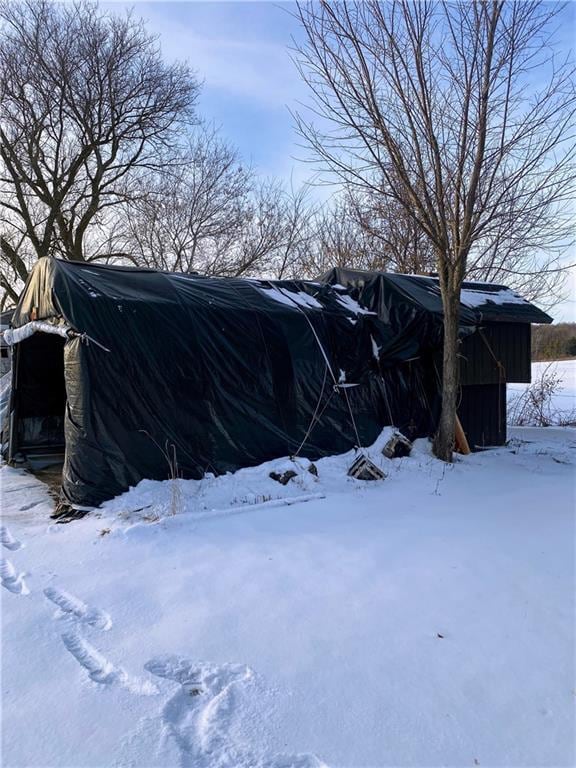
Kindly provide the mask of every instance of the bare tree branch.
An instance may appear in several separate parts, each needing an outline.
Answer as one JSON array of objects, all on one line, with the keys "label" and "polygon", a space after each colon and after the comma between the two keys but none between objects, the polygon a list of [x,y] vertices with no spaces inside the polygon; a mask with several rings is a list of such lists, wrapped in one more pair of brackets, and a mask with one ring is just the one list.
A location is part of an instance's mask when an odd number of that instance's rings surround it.
[{"label": "bare tree branch", "polygon": [[[64,4],[43,0],[1,0],[0,11],[0,208],[8,242],[19,242],[18,249],[2,249],[3,260],[23,280],[33,259],[48,255],[77,260],[91,259],[100,248],[110,210],[125,201],[130,192],[129,178],[137,171],[164,167],[172,161],[172,149],[182,129],[194,121],[194,105],[200,88],[186,65],[164,63],[155,39],[147,33],[142,22],[129,15],[105,15],[97,6],[84,1]],[[9,273],[3,273],[5,280],[11,280]]]}]

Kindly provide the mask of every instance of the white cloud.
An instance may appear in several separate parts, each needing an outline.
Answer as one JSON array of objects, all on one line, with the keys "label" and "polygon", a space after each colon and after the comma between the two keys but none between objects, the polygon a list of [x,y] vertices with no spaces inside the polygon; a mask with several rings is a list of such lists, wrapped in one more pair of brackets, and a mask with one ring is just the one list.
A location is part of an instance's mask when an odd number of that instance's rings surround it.
[{"label": "white cloud", "polygon": [[[199,4],[195,6],[195,14],[184,23],[169,17],[162,2],[135,8],[148,22],[149,31],[158,34],[164,55],[169,59],[185,59],[205,83],[206,87],[249,99],[263,106],[279,108],[292,104],[305,93],[305,88],[290,58],[287,44],[251,38],[244,29],[250,25],[250,12],[246,10],[243,27],[238,29],[238,37],[230,35],[229,30],[222,34],[203,34],[202,27],[212,26],[219,20],[210,4]],[[206,19],[210,19],[212,23],[206,25]]]}]

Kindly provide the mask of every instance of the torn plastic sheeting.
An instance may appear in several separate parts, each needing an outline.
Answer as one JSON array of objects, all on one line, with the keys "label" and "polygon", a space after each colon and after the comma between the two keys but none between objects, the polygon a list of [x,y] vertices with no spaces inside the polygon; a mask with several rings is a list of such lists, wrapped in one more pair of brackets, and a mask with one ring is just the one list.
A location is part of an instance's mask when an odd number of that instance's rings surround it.
[{"label": "torn plastic sheeting", "polygon": [[59,335],[68,339],[69,326],[63,325],[56,325],[42,321],[32,321],[21,327],[14,329],[7,329],[3,334],[5,342],[10,346],[14,345],[28,338],[37,332],[49,333]]}]

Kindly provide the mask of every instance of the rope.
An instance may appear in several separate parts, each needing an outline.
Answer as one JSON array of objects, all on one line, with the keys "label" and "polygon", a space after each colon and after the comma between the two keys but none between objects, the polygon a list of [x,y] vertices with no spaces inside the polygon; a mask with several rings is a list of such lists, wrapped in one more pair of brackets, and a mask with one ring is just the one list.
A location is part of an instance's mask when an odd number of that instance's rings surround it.
[{"label": "rope", "polygon": [[[310,435],[313,428],[323,415],[332,398],[333,391],[319,414],[318,411],[324,392],[326,381],[326,374],[329,369],[334,381],[334,375],[326,355],[324,355],[326,366],[321,391],[312,419],[303,439],[295,453],[291,455],[296,459]],[[272,363],[270,354],[262,328],[258,314],[261,310],[270,320],[274,320],[268,311],[260,304],[255,306],[245,297],[241,293],[231,281],[230,284],[236,294],[247,307],[254,312],[255,319],[268,360],[272,367]],[[285,295],[280,288],[277,289],[284,295]],[[265,281],[270,285],[270,281]],[[292,297],[288,297],[292,302]],[[298,307],[297,303],[293,302]]]},{"label": "rope", "polygon": [[347,392],[347,388],[343,388],[344,394],[350,415],[357,443],[356,444],[358,448],[361,448],[361,443],[356,424],[353,414],[349,399]]},{"label": "rope", "polygon": [[109,349],[92,337],[85,333],[76,332],[72,332],[71,335],[80,338],[81,342],[87,345],[91,343],[96,344],[98,347],[107,352],[110,352],[110,349]]},{"label": "rope", "polygon": [[505,367],[499,359],[496,356],[493,350],[485,336],[483,329],[479,328],[478,330],[480,335],[490,354],[496,363],[499,370],[499,375],[500,383],[505,383],[506,377]]},{"label": "rope", "polygon": [[386,407],[388,411],[388,415],[390,420],[390,426],[394,426],[394,419],[392,413],[388,396],[387,387],[385,379],[381,372],[380,376],[383,387],[384,396],[384,400]]},{"label": "rope", "polygon": [[[324,392],[324,388],[325,388],[327,368],[325,368],[323,380],[321,389],[318,401],[312,417],[312,419],[303,439],[295,453],[293,455],[294,459],[298,456],[300,452],[307,440],[317,419],[317,415]],[[330,401],[332,395],[330,395],[328,402]],[[323,411],[326,409],[324,407]]]},{"label": "rope", "polygon": [[278,286],[274,286],[268,281],[269,287],[277,290],[292,302],[305,318],[315,338],[333,380],[333,390],[338,393],[343,389],[345,398],[355,435],[357,442],[356,447],[361,449],[360,440],[356,424],[348,396],[346,387],[341,387],[339,382],[336,378],[332,369],[330,362],[318,335],[310,319],[299,304],[289,294],[289,292],[285,292]]},{"label": "rope", "polygon": [[270,287],[279,291],[283,295],[290,300],[303,315],[308,323],[317,342],[332,378],[335,386],[338,387],[339,383],[334,374],[327,355],[312,323],[307,315],[302,308],[289,294],[289,292],[285,292],[279,287],[274,286],[269,282]]}]

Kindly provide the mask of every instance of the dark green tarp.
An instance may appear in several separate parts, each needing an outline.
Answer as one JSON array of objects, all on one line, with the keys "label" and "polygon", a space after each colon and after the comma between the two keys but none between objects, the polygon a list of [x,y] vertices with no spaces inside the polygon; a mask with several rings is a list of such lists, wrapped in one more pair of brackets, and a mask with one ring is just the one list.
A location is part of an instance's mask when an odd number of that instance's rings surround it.
[{"label": "dark green tarp", "polygon": [[[221,473],[295,452],[310,429],[302,454],[313,459],[372,442],[385,424],[395,423],[413,436],[427,434],[434,428],[435,377],[425,374],[417,357],[437,341],[437,325],[415,309],[405,308],[387,324],[361,308],[345,290],[318,283],[222,279],[44,259],[35,266],[13,319],[15,329],[35,319],[70,327],[77,335],[62,341],[66,400],[64,424],[66,455],[63,476],[63,494],[75,505],[95,505],[145,478],[164,479],[169,471],[159,449],[173,445],[180,470],[185,477],[202,477],[206,471]],[[13,404],[17,420],[38,419],[38,408],[27,414],[26,392],[37,392],[49,355],[58,354],[54,337],[39,333],[16,345],[21,376],[15,375]],[[42,432],[42,423],[31,422],[36,433]],[[51,348],[38,342],[50,338]]]}]

